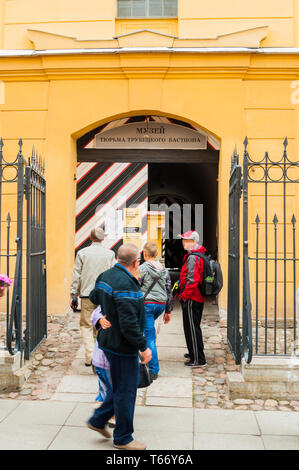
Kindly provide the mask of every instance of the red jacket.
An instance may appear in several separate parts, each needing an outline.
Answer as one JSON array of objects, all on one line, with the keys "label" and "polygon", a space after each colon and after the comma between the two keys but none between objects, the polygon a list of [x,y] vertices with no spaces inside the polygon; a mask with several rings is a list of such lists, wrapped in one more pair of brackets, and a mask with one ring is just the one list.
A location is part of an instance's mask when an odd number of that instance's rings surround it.
[{"label": "red jacket", "polygon": [[186,301],[189,299],[202,303],[205,303],[206,298],[202,296],[197,285],[202,282],[203,278],[204,262],[197,256],[191,254],[194,253],[200,253],[204,254],[207,250],[202,246],[198,245],[196,249],[192,250],[187,254],[183,257],[183,263],[180,276],[180,290],[179,299]]}]

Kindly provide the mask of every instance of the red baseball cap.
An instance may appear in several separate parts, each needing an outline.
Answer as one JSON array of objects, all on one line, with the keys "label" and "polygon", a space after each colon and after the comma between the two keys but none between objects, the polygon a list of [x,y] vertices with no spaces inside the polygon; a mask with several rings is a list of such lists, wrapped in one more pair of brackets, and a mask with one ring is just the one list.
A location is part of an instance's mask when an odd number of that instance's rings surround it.
[{"label": "red baseball cap", "polygon": [[199,240],[199,234],[195,231],[190,231],[192,230],[185,232],[184,234],[178,235],[179,238],[189,240],[193,240],[197,242],[198,244]]}]

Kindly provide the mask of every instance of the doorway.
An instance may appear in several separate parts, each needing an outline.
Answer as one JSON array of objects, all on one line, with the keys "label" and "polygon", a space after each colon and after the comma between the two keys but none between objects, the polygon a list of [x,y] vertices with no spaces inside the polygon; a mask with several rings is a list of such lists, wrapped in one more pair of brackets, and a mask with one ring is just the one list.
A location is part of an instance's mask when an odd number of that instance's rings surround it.
[{"label": "doorway", "polygon": [[[191,230],[197,229],[195,215],[196,205],[202,204],[203,216],[203,227],[198,227],[202,237],[201,243],[206,247],[208,253],[217,257],[217,212],[218,190],[217,180],[218,172],[218,165],[206,163],[184,163],[150,163],[148,166],[148,197],[149,211],[151,208],[152,204],[158,205],[163,204],[170,206],[175,203],[181,208],[181,226],[183,231],[183,206],[188,203],[191,207]],[[169,233],[169,238],[165,240],[165,266],[171,269],[179,268],[182,264],[184,253],[181,241],[174,232],[173,221],[173,215],[170,211],[169,216],[169,227],[166,227],[166,232]]]},{"label": "doorway", "polygon": [[[220,142],[208,133],[183,121],[159,116],[134,116],[127,119],[120,119],[106,124],[95,129],[79,139],[77,143],[78,166],[77,175],[76,251],[89,244],[89,230],[99,219],[104,226],[103,217],[96,216],[97,208],[106,204],[115,205],[114,210],[119,211],[133,203],[141,209],[141,221],[139,229],[143,245],[147,239],[147,216],[152,204],[178,205],[183,217],[183,207],[185,203],[191,206],[191,225],[189,229],[195,229],[195,205],[203,205],[203,224],[201,228],[202,242],[210,255],[217,256],[218,229],[217,225],[218,187],[217,183]],[[169,237],[165,242],[165,259],[167,267],[174,269],[180,269],[184,253],[181,241],[177,237],[178,233],[182,233],[183,225],[176,234],[170,212]],[[123,241],[120,236],[111,242],[107,243],[107,247],[116,251]],[[121,193],[123,200],[119,204],[118,197]]]}]

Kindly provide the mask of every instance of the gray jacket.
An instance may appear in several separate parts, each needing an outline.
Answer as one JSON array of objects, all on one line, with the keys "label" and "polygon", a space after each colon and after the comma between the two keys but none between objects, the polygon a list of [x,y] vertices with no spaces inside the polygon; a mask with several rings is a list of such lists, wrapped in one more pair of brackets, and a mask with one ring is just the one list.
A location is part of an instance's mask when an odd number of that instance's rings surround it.
[{"label": "gray jacket", "polygon": [[142,264],[139,268],[140,273],[141,277],[140,281],[141,283],[141,289],[144,295],[145,295],[155,279],[157,279],[157,281],[145,298],[145,301],[151,301],[155,302],[166,303],[166,307],[165,311],[169,313],[173,310],[173,299],[171,285],[171,281],[170,276],[167,269],[160,263],[156,261],[157,262],[152,263],[146,262]]},{"label": "gray jacket", "polygon": [[114,266],[115,262],[115,255],[113,251],[103,247],[101,243],[97,242],[93,242],[90,246],[82,249],[77,254],[74,267],[70,293],[72,297],[78,296],[83,297],[89,297],[90,292],[94,289],[97,277],[103,272]]}]

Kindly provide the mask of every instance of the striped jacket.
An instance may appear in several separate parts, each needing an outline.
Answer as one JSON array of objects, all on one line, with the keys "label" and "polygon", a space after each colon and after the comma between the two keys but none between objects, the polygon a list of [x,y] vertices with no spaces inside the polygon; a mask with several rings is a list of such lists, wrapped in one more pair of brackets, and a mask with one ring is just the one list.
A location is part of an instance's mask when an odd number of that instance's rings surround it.
[{"label": "striped jacket", "polygon": [[99,276],[96,281],[95,287],[91,292],[89,298],[96,305],[101,305],[102,313],[106,315],[112,326],[108,329],[100,331],[98,335],[98,342],[99,346],[102,350],[114,353],[123,356],[135,356],[139,350],[143,352],[146,350],[146,341],[143,334],[145,318],[144,302],[144,298],[139,286],[137,279],[130,274],[128,270],[118,263],[114,267],[106,271]]}]

